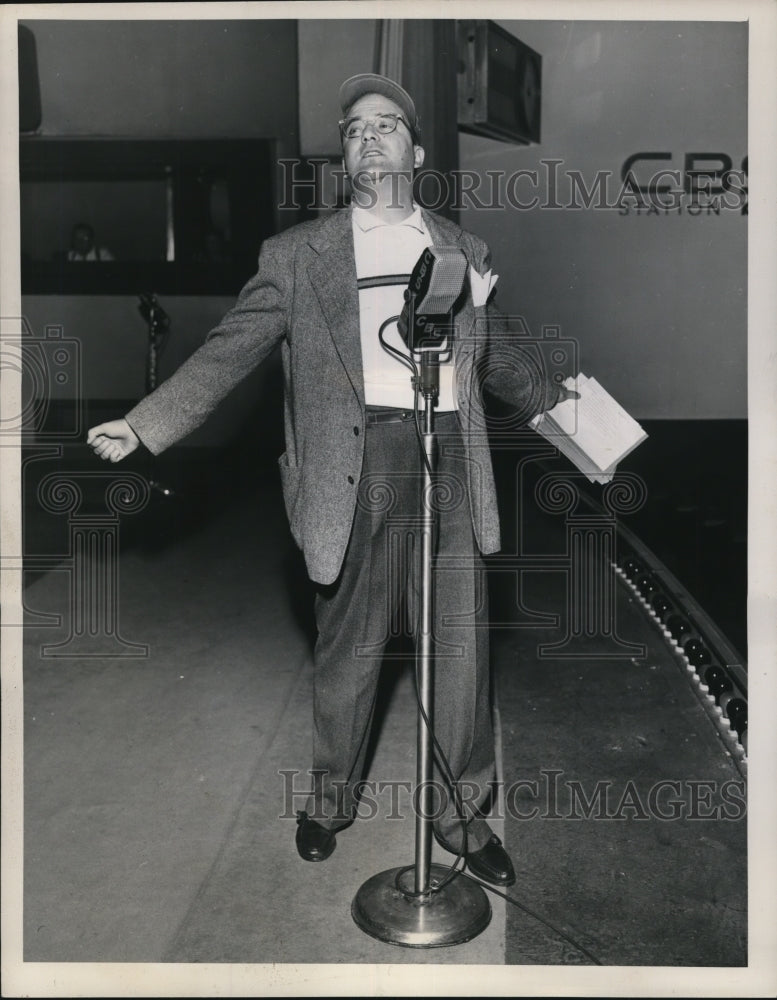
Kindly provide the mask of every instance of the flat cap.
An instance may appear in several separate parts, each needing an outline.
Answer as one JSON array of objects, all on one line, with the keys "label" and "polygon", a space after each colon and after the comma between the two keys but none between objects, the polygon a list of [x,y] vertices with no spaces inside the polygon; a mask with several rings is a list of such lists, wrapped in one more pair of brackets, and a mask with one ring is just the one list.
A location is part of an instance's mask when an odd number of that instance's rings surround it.
[{"label": "flat cap", "polygon": [[358,99],[367,94],[379,94],[388,98],[400,107],[404,113],[415,137],[420,136],[420,127],[414,103],[411,97],[399,84],[387,77],[377,74],[366,73],[355,75],[346,80],[340,87],[339,100],[344,115]]}]

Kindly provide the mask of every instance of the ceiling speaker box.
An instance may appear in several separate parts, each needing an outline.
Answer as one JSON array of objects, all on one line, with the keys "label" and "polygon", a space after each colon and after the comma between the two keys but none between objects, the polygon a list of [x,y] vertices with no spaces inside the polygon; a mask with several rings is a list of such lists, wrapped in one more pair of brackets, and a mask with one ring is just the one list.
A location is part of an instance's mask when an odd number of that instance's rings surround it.
[{"label": "ceiling speaker box", "polygon": [[490,20],[460,20],[457,29],[458,83],[458,122],[460,130],[504,141],[526,145],[540,142],[541,102],[541,55]]}]

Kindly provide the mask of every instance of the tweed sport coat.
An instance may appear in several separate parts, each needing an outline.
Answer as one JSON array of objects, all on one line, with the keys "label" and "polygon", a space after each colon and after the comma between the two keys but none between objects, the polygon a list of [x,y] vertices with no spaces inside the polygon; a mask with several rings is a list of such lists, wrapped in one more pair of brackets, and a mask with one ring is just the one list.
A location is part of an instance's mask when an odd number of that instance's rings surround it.
[{"label": "tweed sport coat", "polygon": [[[286,450],[279,460],[284,500],[292,534],[304,554],[309,575],[315,583],[330,584],[338,577],[352,528],[363,461],[365,414],[358,299],[351,213],[347,210],[301,224],[263,242],[256,274],[242,290],[235,305],[208,335],[205,342],[176,372],[125,416],[130,425],[150,452],[156,455],[198,427],[233,387],[268,356],[280,341],[284,376],[284,414]],[[505,342],[493,345],[496,314],[485,306],[474,307],[469,289],[455,317],[455,361],[459,418],[468,472],[468,490],[475,538],[483,555],[495,552],[501,547],[494,481],[485,425],[481,390],[484,374],[497,394],[518,404],[527,417],[555,403],[557,393],[532,361],[511,347],[510,361],[493,363],[495,354],[504,354]],[[483,241],[438,215],[422,212],[434,245],[461,247],[470,265],[482,274],[489,268],[489,250]]]}]

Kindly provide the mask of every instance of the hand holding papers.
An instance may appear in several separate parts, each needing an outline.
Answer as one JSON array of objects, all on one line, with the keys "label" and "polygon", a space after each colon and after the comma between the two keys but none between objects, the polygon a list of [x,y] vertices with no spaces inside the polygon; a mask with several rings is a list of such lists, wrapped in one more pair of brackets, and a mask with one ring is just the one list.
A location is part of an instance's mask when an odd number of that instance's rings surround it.
[{"label": "hand holding papers", "polygon": [[561,451],[592,482],[603,484],[611,481],[618,463],[648,436],[641,427],[599,384],[596,380],[581,373],[575,378],[569,378],[564,382],[565,388],[579,392],[579,399],[570,398],[559,403],[550,410],[538,415],[529,423],[533,428]]}]

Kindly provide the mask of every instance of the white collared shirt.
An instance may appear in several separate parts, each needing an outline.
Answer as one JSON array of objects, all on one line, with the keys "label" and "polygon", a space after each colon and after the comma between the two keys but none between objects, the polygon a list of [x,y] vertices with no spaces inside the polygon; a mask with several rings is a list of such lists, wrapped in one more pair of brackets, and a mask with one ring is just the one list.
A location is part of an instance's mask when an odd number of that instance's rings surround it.
[{"label": "white collared shirt", "polygon": [[[362,208],[355,206],[351,210],[357,277],[360,283],[366,279],[382,279],[385,283],[359,288],[360,329],[363,364],[365,399],[366,404],[411,409],[415,403],[410,370],[382,348],[379,337],[379,330],[384,321],[400,314],[404,305],[404,295],[411,273],[423,251],[433,243],[418,205],[407,219],[394,224],[384,222]],[[453,362],[440,364],[440,392],[436,412],[443,412],[457,409]],[[408,351],[398,331],[396,321],[386,327],[383,336],[387,342],[407,356]]]}]

